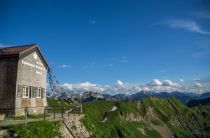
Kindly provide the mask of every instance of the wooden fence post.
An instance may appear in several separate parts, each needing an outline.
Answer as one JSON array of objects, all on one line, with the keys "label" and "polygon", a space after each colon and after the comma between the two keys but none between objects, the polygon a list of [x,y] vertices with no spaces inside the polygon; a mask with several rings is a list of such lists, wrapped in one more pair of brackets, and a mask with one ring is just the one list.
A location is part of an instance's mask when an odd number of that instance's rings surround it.
[{"label": "wooden fence post", "polygon": [[25,112],[25,127],[27,124],[27,107],[24,108]]},{"label": "wooden fence post", "polygon": [[46,118],[45,119],[46,111],[45,106],[44,108],[44,122]]},{"label": "wooden fence post", "polygon": [[55,106],[53,106],[53,108],[54,118],[55,120]]},{"label": "wooden fence post", "polygon": [[83,111],[82,106],[82,102],[80,107],[81,111],[81,115]]},{"label": "wooden fence post", "polygon": [[68,116],[69,118],[69,114],[70,108],[69,106],[67,113],[68,111]]},{"label": "wooden fence post", "polygon": [[63,103],[62,105],[62,117],[63,119],[64,108],[63,107]]}]

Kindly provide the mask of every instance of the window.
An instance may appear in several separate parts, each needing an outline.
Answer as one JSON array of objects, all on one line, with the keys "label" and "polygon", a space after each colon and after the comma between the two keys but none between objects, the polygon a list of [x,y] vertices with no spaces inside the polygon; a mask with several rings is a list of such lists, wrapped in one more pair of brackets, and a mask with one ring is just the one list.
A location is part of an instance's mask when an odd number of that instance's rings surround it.
[{"label": "window", "polygon": [[22,86],[22,98],[29,98],[29,94],[30,90],[28,86]]},{"label": "window", "polygon": [[20,97],[24,98],[44,98],[44,88],[31,86],[22,85],[18,85],[18,90],[17,97],[21,96],[19,97],[22,98]]},{"label": "window", "polygon": [[37,97],[36,95],[37,98],[41,98],[42,94],[42,90],[39,86],[37,93]]}]

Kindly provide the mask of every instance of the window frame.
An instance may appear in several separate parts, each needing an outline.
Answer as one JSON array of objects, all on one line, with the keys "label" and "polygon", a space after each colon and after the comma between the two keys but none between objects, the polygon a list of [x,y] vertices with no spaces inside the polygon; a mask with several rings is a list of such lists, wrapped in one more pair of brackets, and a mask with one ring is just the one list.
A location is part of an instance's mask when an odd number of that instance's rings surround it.
[{"label": "window frame", "polygon": [[29,98],[30,94],[30,87],[28,86],[22,86],[22,98]]},{"label": "window frame", "polygon": [[42,88],[40,87],[37,88],[37,93],[36,98],[42,98]]}]

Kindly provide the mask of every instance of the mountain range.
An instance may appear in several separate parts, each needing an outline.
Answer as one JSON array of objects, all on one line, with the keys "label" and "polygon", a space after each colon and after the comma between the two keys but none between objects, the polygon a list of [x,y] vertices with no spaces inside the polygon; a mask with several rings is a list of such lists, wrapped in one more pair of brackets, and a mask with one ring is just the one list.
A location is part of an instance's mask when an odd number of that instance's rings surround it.
[{"label": "mountain range", "polygon": [[88,91],[81,93],[74,93],[66,91],[59,95],[57,93],[56,95],[54,94],[48,93],[48,96],[51,97],[56,97],[59,99],[64,99],[70,101],[76,101],[80,100],[83,102],[95,101],[96,99],[107,100],[121,100],[126,101],[133,100],[137,100],[148,97],[153,96],[157,96],[163,98],[168,98],[175,97],[183,103],[186,104],[190,101],[193,100],[197,100],[204,99],[210,97],[210,92],[202,93],[202,94],[187,92],[181,92],[177,91],[171,92],[160,92],[146,91],[142,91],[132,94],[129,95],[124,93],[115,94],[115,95],[99,93],[98,92]]},{"label": "mountain range", "polygon": [[[175,97],[183,103],[185,104],[189,102],[191,100],[198,99],[196,100],[203,99],[210,97],[210,92],[205,92],[207,93],[200,94],[185,92],[179,92],[177,91],[169,93],[167,92],[160,92],[158,93],[150,91],[141,91],[131,95],[121,94],[112,95],[106,94],[100,94],[102,95],[98,98],[109,100],[109,99],[118,100],[126,100],[124,101],[133,100],[137,100],[148,97],[153,96],[157,96],[162,98],[166,98]],[[97,95],[96,94],[94,99],[94,95],[91,95],[92,98],[91,98],[87,96],[88,94],[86,93],[93,93],[91,92],[87,92],[83,93],[84,97],[84,101],[88,101],[90,100],[85,100],[87,97],[92,100],[96,99]]]}]

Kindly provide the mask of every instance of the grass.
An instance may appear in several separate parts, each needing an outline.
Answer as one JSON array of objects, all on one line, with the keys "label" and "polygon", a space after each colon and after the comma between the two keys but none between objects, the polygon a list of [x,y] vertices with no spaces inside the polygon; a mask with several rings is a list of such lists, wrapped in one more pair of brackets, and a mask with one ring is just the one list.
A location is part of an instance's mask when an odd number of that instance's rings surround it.
[{"label": "grass", "polygon": [[66,107],[71,106],[72,103],[62,100],[56,100],[52,98],[47,98],[47,102],[49,107],[53,106],[60,107],[58,106],[62,106]]},{"label": "grass", "polygon": [[138,110],[135,102],[126,102],[122,101],[124,102],[117,102],[116,105],[119,109],[122,114],[125,113],[131,113],[135,114],[135,115],[139,113],[139,110]]},{"label": "grass", "polygon": [[[100,137],[107,138],[111,137],[118,138],[118,137],[123,138],[123,137],[134,138],[138,137],[147,138],[153,137],[160,138],[161,136],[146,123],[142,122],[126,122],[118,115],[122,114],[131,113],[136,114],[138,111],[135,102],[123,102],[103,101],[97,101],[95,102],[86,103],[83,105],[84,107],[86,117],[81,120],[84,124],[90,131],[94,133],[95,134],[91,137]],[[112,108],[112,106],[117,106],[118,109],[116,111],[110,112]],[[139,128],[143,129],[144,132],[145,130],[145,134],[142,134],[139,129]],[[102,122],[103,118],[107,118],[107,122]]]},{"label": "grass", "polygon": [[158,119],[154,120],[151,120],[151,123],[158,126],[163,126],[163,122],[160,120],[156,120]]},{"label": "grass", "polygon": [[[39,114],[37,115],[29,115],[28,114],[27,119],[37,119],[44,118],[44,116],[47,117],[51,116],[47,114],[43,115],[45,114]],[[6,116],[6,119],[21,120],[25,119],[25,116],[18,116],[16,117]]]},{"label": "grass", "polygon": [[187,130],[184,130],[178,127],[170,126],[170,128],[174,134],[175,138],[194,138],[196,137],[192,134],[193,133]]},{"label": "grass", "polygon": [[47,111],[49,113],[55,112],[57,113],[61,113],[63,109],[63,112],[65,112],[72,108],[73,108],[73,111],[70,113],[79,113],[80,111],[79,104],[77,103],[73,103],[62,100],[56,100],[52,98],[47,98],[48,106],[49,107]]},{"label": "grass", "polygon": [[34,122],[32,123],[28,123],[27,126],[23,125],[19,125],[4,127],[4,129],[13,129],[14,133],[18,135],[18,137],[25,138],[54,138],[56,137],[61,138],[61,135],[59,131],[60,123],[61,122]]},{"label": "grass", "polygon": [[151,128],[147,123],[143,122],[129,122],[131,123],[127,123],[123,125],[123,130],[125,133],[124,135],[127,137],[135,138],[139,137],[144,138],[161,138],[160,134],[155,131],[156,130],[151,129]]},{"label": "grass", "polygon": [[[161,126],[168,126],[177,138],[188,137],[194,137],[193,132],[191,131],[204,127],[204,123],[208,120],[201,115],[198,110],[192,109],[187,107],[175,98],[167,98],[151,97],[140,100],[142,101],[130,101],[126,102],[122,101],[118,102],[119,101],[97,101],[85,103],[83,105],[85,112],[85,118],[82,119],[82,121],[88,130],[95,134],[91,137],[102,137],[106,138],[111,137],[127,137],[131,138],[138,137],[149,137],[153,138],[160,137],[158,133],[149,126],[150,123]],[[140,121],[132,121],[128,122],[123,119],[123,116],[133,114],[134,119],[140,115],[142,119],[145,117],[152,119]],[[113,106],[117,106],[117,110],[113,112],[110,112]],[[106,122],[101,122],[106,118],[107,118]],[[157,119],[151,118],[151,117],[155,116]]]}]

